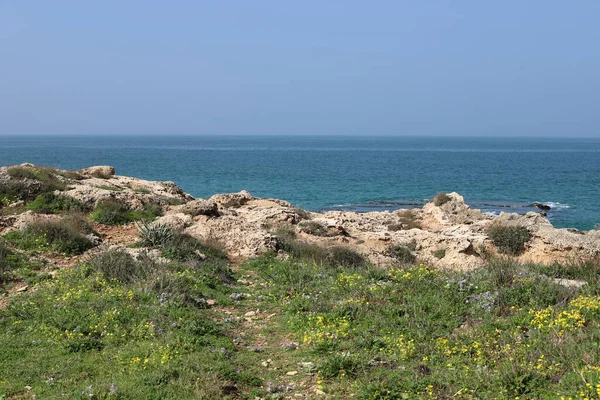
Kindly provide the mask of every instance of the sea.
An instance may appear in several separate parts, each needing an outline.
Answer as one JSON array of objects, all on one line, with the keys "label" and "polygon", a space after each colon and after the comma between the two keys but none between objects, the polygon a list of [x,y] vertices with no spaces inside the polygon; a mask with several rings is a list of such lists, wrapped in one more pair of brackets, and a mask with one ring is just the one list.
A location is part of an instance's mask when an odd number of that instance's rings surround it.
[{"label": "sea", "polygon": [[548,217],[554,226],[588,230],[600,225],[600,138],[580,139],[559,138],[388,137],[296,136],[159,136],[147,137],[122,135],[118,136],[0,136],[0,165],[20,164],[25,162],[68,169],[77,169],[94,165],[113,165],[118,174],[151,180],[172,181],[196,197],[206,198],[216,193],[226,193],[247,190],[255,196],[284,199],[299,207],[315,211],[334,210],[348,210],[362,212],[421,207],[438,192],[459,192],[469,204],[487,213],[540,211],[532,205],[537,202],[549,206]]}]

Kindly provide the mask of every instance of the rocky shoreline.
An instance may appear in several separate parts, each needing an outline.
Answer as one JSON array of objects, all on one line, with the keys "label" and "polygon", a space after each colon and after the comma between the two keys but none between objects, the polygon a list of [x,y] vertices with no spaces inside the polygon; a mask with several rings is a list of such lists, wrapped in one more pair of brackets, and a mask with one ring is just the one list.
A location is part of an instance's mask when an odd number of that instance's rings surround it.
[{"label": "rocky shoreline", "polygon": [[[496,225],[526,228],[530,236],[523,249],[518,255],[519,261],[547,264],[563,262],[581,257],[592,257],[600,254],[600,231],[581,232],[573,229],[556,229],[543,215],[544,210],[525,214],[503,213],[496,217],[471,208],[465,204],[463,197],[456,193],[447,194],[443,203],[431,201],[421,209],[361,213],[338,211],[319,213],[302,210],[283,200],[258,198],[245,191],[228,194],[217,194],[207,199],[197,199],[186,193],[173,182],[156,182],[116,175],[113,167],[97,166],[73,172],[51,169],[49,173],[65,185],[60,194],[72,197],[91,209],[106,200],[116,200],[132,210],[138,210],[149,204],[159,207],[162,215],[154,223],[168,226],[203,240],[216,240],[222,244],[232,259],[241,260],[257,256],[268,251],[281,252],[282,242],[276,231],[283,228],[295,232],[299,240],[323,246],[346,246],[366,257],[375,265],[386,266],[395,263],[395,258],[390,251],[393,246],[407,248],[415,259],[436,267],[454,269],[472,269],[482,265],[484,258],[498,251],[489,236],[489,229]],[[34,220],[60,217],[23,210],[23,200],[5,198],[0,216],[0,235],[19,229]],[[39,183],[35,178],[10,176],[10,167],[1,167],[0,172],[0,186],[14,184],[17,180],[27,190],[33,190]],[[24,164],[18,167],[26,170],[38,168],[30,164]],[[131,224],[122,228],[131,230]],[[98,237],[98,243],[106,238]]]}]

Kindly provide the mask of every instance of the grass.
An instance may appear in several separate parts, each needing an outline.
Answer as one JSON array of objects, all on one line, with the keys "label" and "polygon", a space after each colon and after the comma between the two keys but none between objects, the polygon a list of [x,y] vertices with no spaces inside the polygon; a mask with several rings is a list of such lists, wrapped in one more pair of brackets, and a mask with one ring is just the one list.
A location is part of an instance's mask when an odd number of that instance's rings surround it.
[{"label": "grass", "polygon": [[66,190],[67,186],[67,180],[79,180],[83,178],[75,172],[64,171],[49,167],[32,167],[14,166],[7,169],[7,174],[11,179],[0,184],[0,208],[7,206],[19,200],[30,201],[34,199],[39,195],[56,191]]},{"label": "grass", "polygon": [[23,230],[9,232],[4,237],[7,241],[22,250],[30,250],[59,253],[67,255],[73,255],[80,254],[94,246],[90,239],[83,235],[87,233],[82,228],[86,224],[72,217],[63,219],[56,221],[50,220],[37,222],[28,224]]},{"label": "grass", "polygon": [[531,236],[527,228],[523,227],[512,226],[494,225],[488,231],[488,235],[494,244],[501,253],[511,255],[518,255],[524,250],[525,244],[529,241]]},{"label": "grass", "polygon": [[114,199],[108,199],[99,203],[91,214],[91,219],[95,222],[106,225],[119,225],[141,220],[153,220],[163,214],[160,206],[153,204],[146,204],[142,210],[131,210],[121,201]]},{"label": "grass", "polygon": [[33,285],[42,282],[43,280],[50,279],[51,275],[43,271],[47,264],[44,261],[24,255],[11,249],[8,243],[0,238],[0,293],[6,289],[12,282],[19,281],[23,281],[29,285]]},{"label": "grass", "polygon": [[199,240],[187,234],[179,232],[175,232],[156,246],[162,250],[162,255],[167,258],[178,261],[203,260],[206,258],[220,260],[227,260],[227,255],[222,245],[214,240]]},{"label": "grass", "polygon": [[[249,271],[256,271],[265,283],[261,294],[273,304],[282,306],[286,311],[284,325],[293,332],[301,357],[314,363],[320,389],[335,398],[379,399],[467,398],[597,398],[600,390],[600,354],[595,350],[600,333],[600,297],[594,294],[599,289],[590,285],[579,291],[560,286],[535,271],[535,266],[521,265],[508,258],[490,261],[491,265],[476,271],[461,273],[440,271],[421,265],[389,270],[363,269],[333,269],[323,264],[313,264],[293,259],[282,260],[267,257],[250,261],[244,267]],[[584,267],[572,270],[571,278],[587,276]]]},{"label": "grass", "polygon": [[[0,398],[17,398],[33,395],[39,398],[172,399],[227,399],[236,397],[236,391],[251,392],[262,380],[237,363],[232,339],[225,323],[215,321],[204,300],[208,297],[227,304],[230,289],[222,283],[211,288],[215,273],[214,268],[191,269],[182,264],[150,265],[144,260],[138,262],[120,252],[101,255],[68,271],[64,271],[39,286],[35,292],[22,294],[7,310],[0,311],[0,385]],[[130,269],[145,270],[143,274],[131,274],[115,267]]]},{"label": "grass", "polygon": [[[9,308],[0,312],[0,397],[13,398],[30,393],[39,398],[97,398],[232,399],[279,399],[323,391],[329,398],[383,399],[596,398],[600,389],[600,304],[597,259],[578,260],[566,265],[544,266],[520,264],[510,257],[490,258],[484,268],[466,272],[440,271],[421,264],[381,269],[347,252],[334,263],[328,257],[333,251],[299,242],[291,229],[280,229],[276,234],[289,246],[305,248],[285,259],[269,254],[248,261],[234,274],[218,252],[196,256],[202,242],[182,234],[157,240],[155,247],[174,251],[170,261],[156,261],[143,254],[137,259],[122,250],[110,250],[36,285],[38,290],[15,297]],[[561,277],[589,281],[580,289],[562,287],[552,280]],[[249,311],[266,319],[246,323],[247,317]],[[226,308],[211,308],[208,299]]]},{"label": "grass", "polygon": [[86,206],[74,198],[70,196],[49,192],[38,195],[32,202],[27,205],[27,209],[37,212],[48,214],[56,214],[66,212],[78,212],[88,211]]}]

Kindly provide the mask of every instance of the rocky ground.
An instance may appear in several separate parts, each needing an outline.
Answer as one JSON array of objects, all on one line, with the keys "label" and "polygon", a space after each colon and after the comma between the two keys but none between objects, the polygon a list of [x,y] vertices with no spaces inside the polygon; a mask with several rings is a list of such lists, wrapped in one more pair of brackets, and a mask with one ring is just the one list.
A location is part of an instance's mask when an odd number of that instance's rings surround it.
[{"label": "rocky ground", "polygon": [[[390,253],[391,246],[406,246],[417,259],[435,267],[457,269],[471,269],[481,265],[484,255],[497,252],[486,232],[493,225],[525,227],[532,234],[520,256],[520,261],[548,264],[582,256],[592,256],[600,253],[600,231],[581,232],[574,229],[557,229],[540,213],[517,214],[505,213],[495,217],[470,208],[459,194],[451,192],[441,206],[430,202],[421,209],[363,213],[336,211],[317,213],[300,210],[284,200],[256,198],[246,191],[229,194],[217,194],[207,199],[195,199],[172,182],[155,182],[115,175],[114,167],[96,166],[77,171],[82,179],[63,178],[68,187],[61,192],[91,207],[109,199],[115,199],[133,209],[139,209],[149,203],[161,206],[163,215],[154,223],[167,225],[201,239],[217,240],[226,248],[232,259],[241,260],[256,256],[267,251],[279,251],[282,245],[275,232],[283,227],[295,231],[301,240],[325,246],[334,245],[347,246],[367,257],[374,264],[383,266],[393,264],[395,259]],[[21,204],[18,202],[7,207],[0,219],[0,234],[20,229],[30,221],[58,217],[26,211],[19,213]],[[109,243],[131,244],[135,234],[131,224],[116,228],[97,227],[102,239]],[[5,166],[0,170],[0,182],[11,181]]]}]

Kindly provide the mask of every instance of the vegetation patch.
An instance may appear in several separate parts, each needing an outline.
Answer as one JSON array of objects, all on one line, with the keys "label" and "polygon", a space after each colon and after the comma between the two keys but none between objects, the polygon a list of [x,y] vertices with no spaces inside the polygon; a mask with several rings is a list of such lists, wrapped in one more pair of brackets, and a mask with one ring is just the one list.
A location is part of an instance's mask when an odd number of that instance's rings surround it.
[{"label": "vegetation patch", "polygon": [[443,192],[439,192],[441,193],[437,193],[433,200],[434,205],[439,207],[440,206],[441,206],[452,200],[450,196],[447,193]]},{"label": "vegetation patch", "polygon": [[436,259],[441,259],[445,257],[446,255],[446,249],[438,249],[433,252],[434,257],[438,258]]},{"label": "vegetation patch", "polygon": [[408,246],[398,244],[394,244],[389,247],[387,252],[388,256],[392,257],[397,261],[402,264],[410,264],[416,262],[416,257]]},{"label": "vegetation patch", "polygon": [[179,232],[174,232],[170,238],[165,238],[165,241],[158,245],[162,250],[162,255],[167,258],[179,261],[194,260],[198,260],[202,261],[206,258],[220,260],[227,260],[227,253],[221,244],[215,240],[199,240],[187,234]]},{"label": "vegetation patch", "polygon": [[52,279],[38,286],[38,290],[18,296],[7,310],[0,311],[0,364],[0,397],[20,397],[26,385],[39,398],[69,398],[138,399],[142,398],[183,399],[236,399],[238,391],[250,392],[263,381],[237,362],[233,338],[223,322],[215,320],[204,299],[210,297],[226,304],[231,290],[222,283],[213,285],[216,267],[194,268],[178,263],[156,266],[144,260],[135,260],[123,253],[113,252],[97,257],[71,270],[60,272]]},{"label": "vegetation patch", "polygon": [[398,219],[398,223],[392,223],[387,226],[389,231],[395,231],[415,229],[421,229],[420,222],[417,217],[412,210],[405,210],[397,213]]},{"label": "vegetation patch", "polygon": [[525,244],[529,241],[531,236],[527,228],[515,226],[493,225],[488,231],[488,236],[501,253],[512,255],[519,255],[525,248]]},{"label": "vegetation patch", "polygon": [[41,167],[42,168],[32,167],[15,166],[7,168],[7,173],[11,180],[3,182],[0,186],[0,206],[6,206],[19,200],[28,201],[35,199],[39,194],[61,190],[65,190],[67,186],[65,179],[68,173],[53,168]]},{"label": "vegetation patch", "polygon": [[73,197],[61,194],[56,194],[53,192],[49,192],[38,195],[35,200],[28,204],[27,209],[37,212],[48,214],[56,214],[64,212],[81,212],[88,211],[88,208],[83,204]]},{"label": "vegetation patch", "polygon": [[146,204],[142,210],[131,210],[121,201],[114,199],[107,199],[98,204],[91,214],[91,218],[95,222],[106,225],[119,225],[140,220],[153,220],[162,214],[162,210],[160,206],[155,204]]},{"label": "vegetation patch", "polygon": [[305,221],[299,225],[299,229],[303,232],[315,236],[326,237],[337,236],[337,234],[331,232],[322,224],[316,221]]},{"label": "vegetation patch", "polygon": [[78,222],[71,219],[64,219],[56,221],[50,220],[34,222],[27,225],[23,230],[10,232],[3,237],[7,240],[19,248],[25,250],[32,250],[56,252],[68,255],[80,254],[94,246],[91,240],[85,236],[81,230],[81,226]]}]

